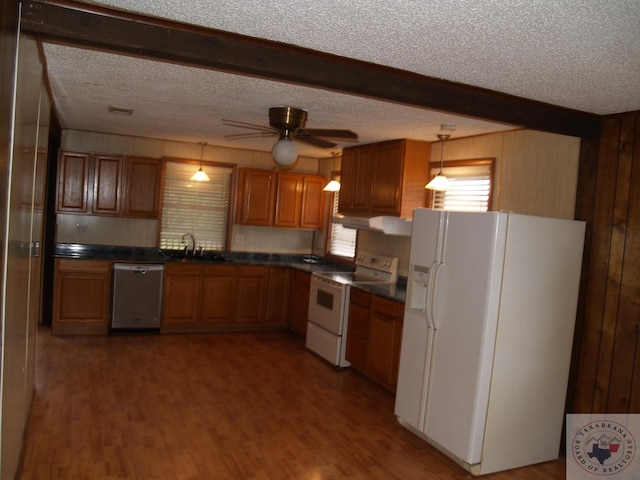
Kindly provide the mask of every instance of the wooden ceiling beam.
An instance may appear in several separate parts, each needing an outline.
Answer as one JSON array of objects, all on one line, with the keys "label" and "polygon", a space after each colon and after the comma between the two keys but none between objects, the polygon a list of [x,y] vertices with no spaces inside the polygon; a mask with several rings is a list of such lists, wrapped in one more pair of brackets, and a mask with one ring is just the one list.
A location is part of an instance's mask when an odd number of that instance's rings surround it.
[{"label": "wooden ceiling beam", "polygon": [[43,40],[203,68],[291,83],[460,115],[521,126],[532,129],[579,137],[595,137],[599,130],[600,116],[475,87],[433,78],[406,71],[306,49],[299,47],[181,23],[139,15],[72,1],[59,0],[55,1],[27,1],[23,3],[21,28],[23,32]]}]

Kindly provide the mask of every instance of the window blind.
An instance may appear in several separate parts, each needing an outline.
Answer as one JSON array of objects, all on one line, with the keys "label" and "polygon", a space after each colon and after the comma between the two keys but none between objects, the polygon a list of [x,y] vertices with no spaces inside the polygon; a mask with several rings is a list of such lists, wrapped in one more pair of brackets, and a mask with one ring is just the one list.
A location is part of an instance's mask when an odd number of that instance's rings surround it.
[{"label": "window blind", "polygon": [[[331,226],[328,245],[328,253],[332,255],[353,259],[355,257],[355,253],[357,230],[346,228],[342,225],[331,222]],[[333,197],[332,216],[338,213],[339,196],[339,192],[334,192]]]},{"label": "window blind", "polygon": [[[444,166],[443,173],[448,179],[451,185],[448,191],[440,191],[434,192],[432,208],[444,210],[473,211],[486,211],[490,208],[491,180],[491,166],[485,165],[480,165],[476,166]],[[439,168],[432,168],[432,175],[438,174]]]},{"label": "window blind", "polygon": [[210,178],[210,182],[197,182],[190,179],[197,168],[194,164],[171,161],[166,161],[165,172],[160,239],[160,247],[164,249],[181,249],[185,247],[182,237],[185,233],[193,233],[198,248],[209,250],[226,250],[226,245],[230,199],[232,168],[209,165],[205,164],[204,169]]}]

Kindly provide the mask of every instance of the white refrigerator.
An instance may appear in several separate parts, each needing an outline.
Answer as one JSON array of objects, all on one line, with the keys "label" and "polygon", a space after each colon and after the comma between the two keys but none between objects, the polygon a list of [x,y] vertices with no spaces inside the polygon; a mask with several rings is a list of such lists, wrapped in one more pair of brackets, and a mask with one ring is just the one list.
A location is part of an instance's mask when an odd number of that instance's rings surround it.
[{"label": "white refrigerator", "polygon": [[475,476],[555,459],[559,453],[579,287],[585,227],[584,222],[528,216],[504,212],[447,212],[421,208],[414,210],[407,290],[395,413],[402,424],[447,454]]}]

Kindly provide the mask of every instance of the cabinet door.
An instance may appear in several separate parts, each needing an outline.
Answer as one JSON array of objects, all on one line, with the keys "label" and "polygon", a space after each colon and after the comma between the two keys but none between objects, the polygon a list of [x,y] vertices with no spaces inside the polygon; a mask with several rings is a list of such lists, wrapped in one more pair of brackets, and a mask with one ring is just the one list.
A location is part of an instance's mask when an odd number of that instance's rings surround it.
[{"label": "cabinet door", "polygon": [[234,317],[234,302],[235,298],[236,270],[233,266],[206,265],[204,268],[204,275],[202,281],[201,317],[204,324],[229,324],[233,323]]},{"label": "cabinet door", "polygon": [[372,146],[362,146],[360,147],[351,147],[343,150],[341,177],[341,188],[339,200],[339,212],[344,213],[364,214],[369,212],[370,206],[372,163]]},{"label": "cabinet door", "polygon": [[201,282],[200,265],[192,265],[172,264],[170,263],[165,266],[165,271],[163,305],[163,328],[173,325],[195,324],[198,320],[199,316],[199,306]]},{"label": "cabinet door", "polygon": [[303,179],[302,198],[302,202],[300,216],[300,228],[309,229],[321,229],[323,225],[323,221],[324,211],[323,207],[324,203],[324,196],[323,188],[326,181],[324,177],[316,176],[310,176],[306,175]]},{"label": "cabinet door", "polygon": [[397,382],[397,377],[399,361],[399,339],[401,332],[402,305],[397,302],[374,296],[372,303],[372,312],[370,317],[367,356],[367,374],[388,388],[395,389]]},{"label": "cabinet door", "polygon": [[266,315],[266,320],[271,324],[286,325],[288,311],[289,297],[289,267],[270,267],[269,270],[266,300],[267,300]]},{"label": "cabinet door", "polygon": [[354,368],[366,373],[367,366],[366,364],[368,337],[369,337],[370,309],[372,294],[352,287],[350,290],[348,330],[346,352],[346,359],[351,363]]},{"label": "cabinet door", "polygon": [[236,323],[249,323],[258,324],[264,321],[264,299],[266,287],[267,271],[268,267],[260,266],[238,266],[236,313]]},{"label": "cabinet door", "polygon": [[92,207],[92,213],[103,215],[111,215],[118,216],[121,212],[122,189],[123,183],[123,166],[124,158],[121,156],[96,154],[94,160],[94,173]]},{"label": "cabinet door", "polygon": [[274,225],[280,227],[286,227],[295,228],[299,226],[302,201],[303,178],[300,174],[292,173],[279,173],[277,177],[277,186]]},{"label": "cabinet door", "polygon": [[[399,215],[400,211],[402,174],[404,153],[404,143],[400,141],[378,143],[373,150],[372,161],[372,177],[370,207],[372,213],[384,215]],[[424,159],[427,164],[429,159]]]},{"label": "cabinet door", "polygon": [[53,334],[107,334],[108,330],[110,308],[109,303],[111,288],[110,262],[105,260],[57,259],[55,263],[54,306],[52,328]]},{"label": "cabinet door", "polygon": [[296,333],[305,337],[307,330],[311,275],[306,272],[296,270],[291,283],[291,297],[289,315],[289,328]]},{"label": "cabinet door", "polygon": [[126,187],[126,197],[124,213],[126,217],[145,218],[158,218],[159,214],[161,173],[161,161],[157,159],[138,157],[127,157],[127,164]]},{"label": "cabinet door", "polygon": [[90,155],[87,153],[65,152],[61,152],[59,157],[58,170],[57,211],[64,213],[88,213],[88,201],[90,162]]},{"label": "cabinet door", "polygon": [[275,193],[275,186],[276,174],[270,171],[253,169],[241,169],[241,185],[238,191],[238,206],[236,222],[240,224],[262,226],[268,226],[273,225]]}]

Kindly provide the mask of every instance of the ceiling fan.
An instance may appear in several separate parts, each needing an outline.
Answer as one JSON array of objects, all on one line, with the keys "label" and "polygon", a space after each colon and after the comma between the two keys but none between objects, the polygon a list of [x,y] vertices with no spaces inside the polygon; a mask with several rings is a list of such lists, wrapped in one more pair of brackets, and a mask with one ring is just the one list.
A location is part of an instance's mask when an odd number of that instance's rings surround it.
[{"label": "ceiling fan", "polygon": [[254,130],[255,132],[226,135],[225,138],[229,140],[274,136],[278,136],[272,151],[274,159],[279,166],[292,168],[297,159],[297,149],[292,141],[301,141],[322,148],[334,148],[337,144],[325,138],[331,138],[349,142],[358,142],[358,135],[351,130],[335,129],[306,129],[305,126],[308,115],[307,111],[291,107],[274,107],[269,109],[269,127],[240,121],[223,119],[222,124],[229,126]]}]

